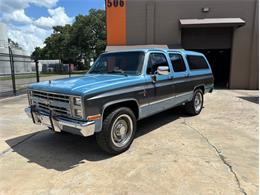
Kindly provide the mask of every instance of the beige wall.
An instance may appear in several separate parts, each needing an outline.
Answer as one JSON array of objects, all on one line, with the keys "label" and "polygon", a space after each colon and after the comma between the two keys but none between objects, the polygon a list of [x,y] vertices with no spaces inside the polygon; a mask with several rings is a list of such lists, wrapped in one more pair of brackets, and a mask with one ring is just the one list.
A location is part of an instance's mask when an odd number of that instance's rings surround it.
[{"label": "beige wall", "polygon": [[[182,31],[179,23],[179,19],[192,18],[231,18],[233,17],[240,18],[246,21],[246,25],[240,28],[234,30],[232,41],[232,57],[231,61],[230,88],[257,89],[258,87],[258,49],[258,41],[259,37],[258,26],[258,1],[254,0],[127,0],[126,17],[126,29],[127,45],[145,44],[166,44],[172,47],[182,47]],[[210,11],[206,13],[201,12],[203,7],[209,7]],[[219,39],[219,41],[223,41],[223,39]]]}]

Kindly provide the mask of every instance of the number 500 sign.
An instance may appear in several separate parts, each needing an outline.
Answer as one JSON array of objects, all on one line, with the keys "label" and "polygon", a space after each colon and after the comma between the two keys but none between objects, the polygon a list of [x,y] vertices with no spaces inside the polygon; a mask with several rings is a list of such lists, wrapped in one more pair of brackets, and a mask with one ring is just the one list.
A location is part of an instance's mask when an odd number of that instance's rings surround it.
[{"label": "number 500 sign", "polygon": [[124,7],[125,5],[125,4],[124,0],[107,0],[106,3],[107,1],[107,6],[108,8],[113,7]]}]

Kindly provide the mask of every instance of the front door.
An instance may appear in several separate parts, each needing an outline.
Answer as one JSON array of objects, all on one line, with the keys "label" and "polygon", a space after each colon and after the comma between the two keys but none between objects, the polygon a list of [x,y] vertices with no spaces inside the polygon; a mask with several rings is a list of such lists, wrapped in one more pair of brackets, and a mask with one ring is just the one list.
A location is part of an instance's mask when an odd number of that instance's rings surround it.
[{"label": "front door", "polygon": [[[166,102],[173,97],[174,93],[174,86],[172,74],[172,69],[169,65],[167,58],[165,54],[161,52],[152,52],[154,53],[150,53],[147,68],[146,75],[147,73],[147,85],[146,89],[148,101],[149,103],[147,107],[146,108],[149,112],[150,114],[153,113],[164,110],[170,106]],[[160,72],[158,72],[158,67],[167,67],[169,71],[164,74],[160,74]],[[154,81],[152,78],[153,76],[155,79]]]}]

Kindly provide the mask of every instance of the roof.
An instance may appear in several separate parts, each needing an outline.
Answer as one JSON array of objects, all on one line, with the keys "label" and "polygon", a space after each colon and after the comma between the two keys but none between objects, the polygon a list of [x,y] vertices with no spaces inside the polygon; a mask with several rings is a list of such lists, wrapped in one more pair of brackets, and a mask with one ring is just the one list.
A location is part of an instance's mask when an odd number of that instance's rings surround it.
[{"label": "roof", "polygon": [[128,49],[121,50],[105,51],[108,53],[125,52],[144,51],[143,52],[155,51],[168,52],[177,52],[190,55],[201,55],[201,53],[193,51],[186,50],[182,49],[176,49],[160,48],[137,48],[133,49],[132,48]]},{"label": "roof", "polygon": [[203,27],[240,27],[244,25],[245,23],[245,21],[240,18],[205,18],[203,19],[180,19],[180,24],[182,28]]},{"label": "roof", "polygon": [[118,46],[108,46],[106,47],[106,51],[110,52],[111,51],[121,51],[137,49],[146,49],[155,48],[168,49],[168,46],[166,45],[120,45]]}]

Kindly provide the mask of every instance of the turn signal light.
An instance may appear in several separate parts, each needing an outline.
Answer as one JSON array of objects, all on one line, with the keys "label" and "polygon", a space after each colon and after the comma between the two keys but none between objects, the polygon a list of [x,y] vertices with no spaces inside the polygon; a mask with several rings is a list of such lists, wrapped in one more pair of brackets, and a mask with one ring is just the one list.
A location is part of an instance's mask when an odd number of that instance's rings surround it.
[{"label": "turn signal light", "polygon": [[88,115],[87,120],[92,121],[98,120],[101,119],[101,115],[99,114],[97,115],[89,116]]}]

